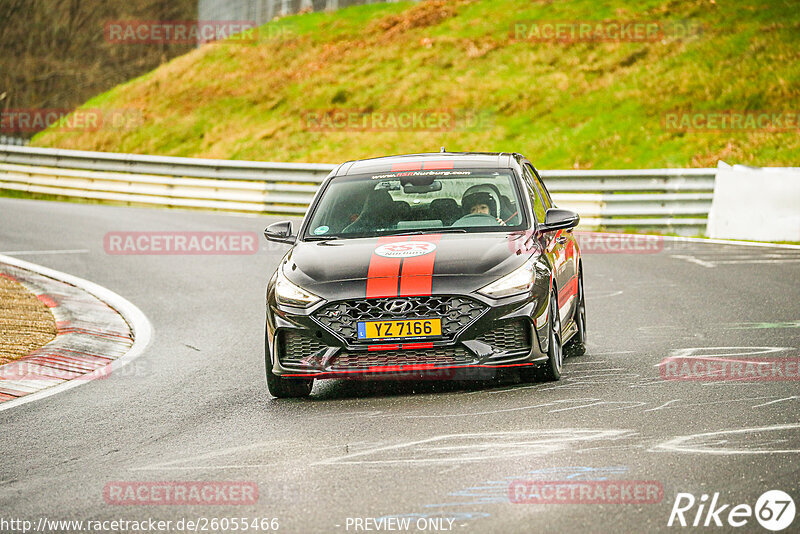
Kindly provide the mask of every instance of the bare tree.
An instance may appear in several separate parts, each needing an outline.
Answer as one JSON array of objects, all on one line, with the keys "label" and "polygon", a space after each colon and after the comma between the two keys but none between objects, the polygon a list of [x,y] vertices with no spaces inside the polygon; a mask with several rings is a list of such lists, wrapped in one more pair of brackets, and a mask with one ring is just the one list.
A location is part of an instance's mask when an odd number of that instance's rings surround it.
[{"label": "bare tree", "polygon": [[114,20],[192,20],[196,12],[196,0],[0,0],[0,96],[0,109],[19,108],[49,108],[72,109],[95,95],[155,68],[162,62],[189,51],[193,46],[189,44],[120,44],[107,41],[103,31],[106,22]]}]

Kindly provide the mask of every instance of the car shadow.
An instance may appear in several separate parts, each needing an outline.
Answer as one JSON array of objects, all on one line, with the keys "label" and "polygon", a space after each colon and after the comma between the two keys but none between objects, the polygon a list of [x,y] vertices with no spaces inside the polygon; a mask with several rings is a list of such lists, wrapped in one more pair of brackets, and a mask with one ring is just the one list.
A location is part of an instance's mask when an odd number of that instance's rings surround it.
[{"label": "car shadow", "polygon": [[367,398],[459,393],[489,390],[517,385],[530,385],[526,383],[521,383],[516,372],[508,371],[493,377],[476,380],[441,380],[413,378],[394,379],[352,380],[335,379],[320,381],[316,384],[309,400],[316,401],[355,398]]}]

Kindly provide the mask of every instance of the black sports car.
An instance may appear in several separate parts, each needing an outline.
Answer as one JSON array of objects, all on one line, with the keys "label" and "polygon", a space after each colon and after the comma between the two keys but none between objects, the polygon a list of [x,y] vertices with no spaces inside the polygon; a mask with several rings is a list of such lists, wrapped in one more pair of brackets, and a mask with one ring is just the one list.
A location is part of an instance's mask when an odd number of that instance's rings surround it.
[{"label": "black sports car", "polygon": [[585,311],[581,256],[572,230],[580,220],[575,212],[556,208],[536,169],[519,153],[451,153],[442,152],[350,161],[339,166],[324,180],[296,235],[289,220],[270,225],[264,233],[269,240],[293,245],[268,283],[266,297],[266,373],[269,392],[276,397],[309,396],[315,378],[440,377],[464,379],[493,376],[498,369],[516,367],[524,380],[560,378],[563,360],[562,340],[577,355],[586,349]]}]

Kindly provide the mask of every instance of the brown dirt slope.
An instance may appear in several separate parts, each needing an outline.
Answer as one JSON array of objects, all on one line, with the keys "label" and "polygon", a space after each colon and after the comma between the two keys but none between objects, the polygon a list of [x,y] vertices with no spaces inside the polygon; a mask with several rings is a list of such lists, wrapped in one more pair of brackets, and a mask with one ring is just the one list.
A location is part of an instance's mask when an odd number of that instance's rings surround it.
[{"label": "brown dirt slope", "polygon": [[33,293],[17,282],[0,275],[0,365],[23,357],[48,343],[55,338],[57,331],[54,317],[46,305],[39,300]]}]

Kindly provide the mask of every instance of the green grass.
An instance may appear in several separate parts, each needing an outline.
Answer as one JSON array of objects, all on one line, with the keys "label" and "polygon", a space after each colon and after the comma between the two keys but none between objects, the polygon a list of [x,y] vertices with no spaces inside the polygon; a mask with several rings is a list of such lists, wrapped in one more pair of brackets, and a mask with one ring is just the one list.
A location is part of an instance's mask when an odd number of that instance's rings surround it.
[{"label": "green grass", "polygon": [[[457,0],[448,2],[378,4],[282,18],[261,28],[259,43],[209,44],[87,102],[85,107],[111,110],[131,108],[141,111],[143,122],[128,129],[93,132],[45,132],[34,138],[34,146],[215,158],[335,163],[351,159],[405,152],[447,150],[516,151],[526,154],[541,168],[638,168],[715,166],[718,160],[751,165],[797,165],[800,158],[800,134],[794,132],[736,131],[705,133],[666,131],[661,120],[668,111],[799,111],[800,100],[800,12],[795,2],[739,0],[647,0],[639,2],[580,0],[556,2],[512,0]],[[513,38],[512,27],[520,21],[606,20],[689,21],[702,25],[702,33],[683,39],[670,37],[655,42],[537,43]],[[415,110],[451,110],[459,119],[451,131],[310,131],[305,120],[306,112],[336,109],[388,112]]]}]

